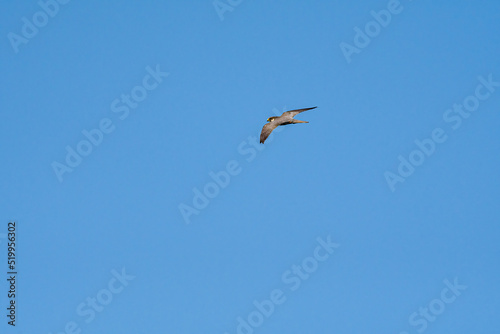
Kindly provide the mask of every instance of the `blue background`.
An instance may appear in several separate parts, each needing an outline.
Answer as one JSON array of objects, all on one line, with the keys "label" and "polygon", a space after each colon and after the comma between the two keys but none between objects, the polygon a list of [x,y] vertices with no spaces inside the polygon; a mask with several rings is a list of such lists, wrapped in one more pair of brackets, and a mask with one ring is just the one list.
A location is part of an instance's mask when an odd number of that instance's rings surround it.
[{"label": "blue background", "polygon": [[[442,3],[402,0],[399,13],[347,62],[339,44],[354,45],[355,27],[363,29],[373,18],[370,12],[387,9],[388,1],[243,1],[219,16],[211,1],[125,1],[121,2],[69,1],[15,52],[8,33],[22,34],[23,16],[30,22],[41,8],[37,1],[3,2],[0,6],[1,36],[0,126],[2,191],[0,240],[2,272],[6,272],[6,238],[8,220],[17,220],[18,291],[16,328],[6,325],[7,281],[0,283],[2,333],[60,333],[73,321],[82,333],[237,333],[238,317],[245,319],[256,309],[252,302],[269,299],[271,291],[279,288],[286,298],[254,333],[418,333],[424,326],[409,323],[409,317],[439,297],[447,279],[468,287],[424,328],[429,333],[484,333],[497,331],[500,306],[499,271],[499,167],[500,87],[495,90],[455,131],[443,118],[445,111],[474,93],[481,77],[500,81],[500,2],[493,0],[480,2],[458,1]],[[428,139],[435,128],[442,128],[448,138],[392,192],[383,173],[397,173],[400,155],[407,158],[417,147],[414,141]],[[95,129],[107,117],[115,128],[60,182],[52,166],[54,162],[65,163],[67,145],[74,149],[84,138],[82,131]],[[281,275],[314,254],[318,240],[329,237],[341,246],[293,291]],[[180,204],[193,207],[194,189],[202,190],[233,159],[240,169],[207,205],[185,220],[179,209]],[[143,78],[155,67],[169,74],[122,120],[110,104],[143,83]],[[289,109],[319,106],[296,117],[311,123],[286,126],[257,150],[251,144],[267,118]],[[89,298],[113,298],[92,320],[77,313],[78,306]],[[114,271],[123,271],[134,277],[118,294],[107,293]],[[240,145],[253,152],[242,155]]]}]

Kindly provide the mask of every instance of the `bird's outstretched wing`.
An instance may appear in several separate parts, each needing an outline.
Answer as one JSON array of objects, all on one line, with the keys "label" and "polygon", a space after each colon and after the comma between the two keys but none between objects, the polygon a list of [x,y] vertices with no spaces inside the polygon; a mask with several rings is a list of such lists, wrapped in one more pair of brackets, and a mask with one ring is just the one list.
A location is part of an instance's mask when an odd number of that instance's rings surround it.
[{"label": "bird's outstretched wing", "polygon": [[286,116],[293,117],[302,112],[313,109],[318,108],[316,107],[310,107],[312,108],[308,108],[293,110],[284,112],[282,115],[282,116]]},{"label": "bird's outstretched wing", "polygon": [[277,128],[278,124],[275,123],[277,122],[271,122],[267,123],[263,126],[260,137],[260,143],[264,143],[265,141],[274,129]]}]

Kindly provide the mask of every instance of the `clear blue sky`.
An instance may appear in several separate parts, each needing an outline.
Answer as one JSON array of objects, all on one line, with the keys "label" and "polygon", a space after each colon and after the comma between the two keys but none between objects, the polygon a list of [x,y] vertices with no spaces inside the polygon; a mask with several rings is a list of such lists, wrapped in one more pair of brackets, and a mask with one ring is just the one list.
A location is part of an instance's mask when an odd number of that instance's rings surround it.
[{"label": "clear blue sky", "polygon": [[[500,67],[500,2],[492,0],[480,2],[456,1],[445,4],[432,1],[218,1],[184,1],[60,2],[31,0],[1,3],[0,125],[2,192],[0,235],[2,333],[295,333],[493,333],[500,315],[499,263]],[[17,275],[16,328],[7,325],[6,237],[8,221],[17,220]],[[296,117],[311,123],[283,127],[262,146],[255,141],[266,119],[286,110],[319,106]]]}]

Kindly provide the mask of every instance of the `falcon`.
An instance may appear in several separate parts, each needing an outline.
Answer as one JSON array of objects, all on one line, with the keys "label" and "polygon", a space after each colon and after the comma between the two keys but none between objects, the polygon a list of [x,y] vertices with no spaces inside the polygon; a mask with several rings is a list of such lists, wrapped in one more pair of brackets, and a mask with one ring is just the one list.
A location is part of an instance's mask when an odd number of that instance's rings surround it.
[{"label": "falcon", "polygon": [[302,112],[313,109],[318,107],[310,107],[312,108],[307,108],[288,111],[284,112],[281,116],[274,116],[267,119],[268,123],[263,126],[260,137],[260,142],[262,145],[274,129],[275,129],[279,126],[291,124],[302,123],[310,123],[306,121],[295,120],[293,117]]}]

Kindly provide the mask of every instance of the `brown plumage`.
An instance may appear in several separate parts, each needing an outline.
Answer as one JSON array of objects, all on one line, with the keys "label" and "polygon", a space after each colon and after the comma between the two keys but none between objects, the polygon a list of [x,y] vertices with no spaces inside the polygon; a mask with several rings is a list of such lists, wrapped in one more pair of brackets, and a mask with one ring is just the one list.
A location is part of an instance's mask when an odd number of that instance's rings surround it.
[{"label": "brown plumage", "polygon": [[293,110],[285,112],[280,116],[274,116],[267,119],[268,123],[263,126],[260,137],[260,143],[264,143],[273,130],[279,126],[291,124],[302,123],[309,123],[305,121],[295,120],[293,117],[302,112],[305,111],[317,108],[318,107],[311,107],[313,108],[308,108]]}]

